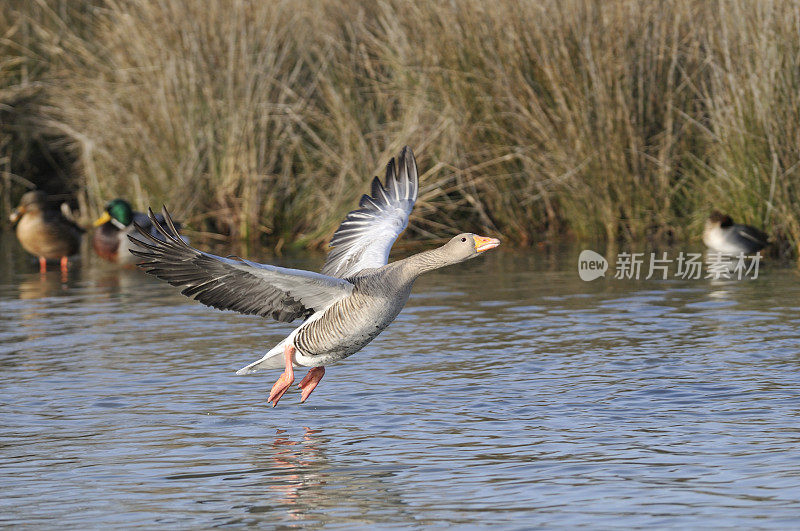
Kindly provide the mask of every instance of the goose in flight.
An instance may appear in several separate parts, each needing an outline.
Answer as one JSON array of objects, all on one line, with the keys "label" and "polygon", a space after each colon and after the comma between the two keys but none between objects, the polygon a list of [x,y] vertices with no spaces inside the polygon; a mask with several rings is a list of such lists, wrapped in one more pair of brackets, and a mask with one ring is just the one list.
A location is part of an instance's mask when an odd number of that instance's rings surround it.
[{"label": "goose in flight", "polygon": [[285,322],[304,319],[299,326],[258,360],[240,369],[236,374],[249,374],[263,369],[284,367],[284,371],[272,388],[268,400],[275,406],[294,381],[294,367],[311,368],[299,384],[303,403],[323,378],[326,366],[350,356],[364,347],[394,320],[409,298],[414,281],[423,273],[470,259],[501,244],[499,240],[468,233],[459,234],[440,247],[388,264],[389,252],[394,242],[406,227],[418,193],[419,178],[415,158],[410,148],[406,147],[387,165],[385,183],[374,177],[370,195],[362,196],[358,208],[347,215],[329,243],[332,248],[320,273],[251,262],[237,257],[225,258],[195,249],[182,240],[165,207],[163,224],[149,211],[150,221],[164,239],[155,238],[145,229],[138,230],[140,239],[132,238],[143,249],[130,251],[146,261],[139,264],[145,271],[182,289],[181,293],[211,307],[268,317]]}]

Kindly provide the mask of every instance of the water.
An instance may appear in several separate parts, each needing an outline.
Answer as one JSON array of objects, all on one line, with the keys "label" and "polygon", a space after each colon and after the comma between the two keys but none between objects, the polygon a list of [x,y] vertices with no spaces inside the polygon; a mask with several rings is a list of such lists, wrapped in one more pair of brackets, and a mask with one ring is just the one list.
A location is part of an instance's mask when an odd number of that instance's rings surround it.
[{"label": "water", "polygon": [[[0,242],[0,470],[0,524],[64,527],[201,527],[249,525],[350,528],[492,525],[504,529],[550,527],[797,527],[800,523],[800,399],[800,291],[795,271],[775,265],[761,271],[760,279],[737,282],[578,280],[574,253],[498,252],[424,277],[398,320],[362,352],[333,367],[304,406],[293,390],[272,410],[265,397],[280,370],[241,378],[233,373],[287,334],[292,326],[207,308],[181,296],[168,286],[135,271],[122,271],[84,254],[63,283],[57,271],[40,277],[35,264],[7,237]],[[320,257],[282,261],[284,265],[319,267]]]}]

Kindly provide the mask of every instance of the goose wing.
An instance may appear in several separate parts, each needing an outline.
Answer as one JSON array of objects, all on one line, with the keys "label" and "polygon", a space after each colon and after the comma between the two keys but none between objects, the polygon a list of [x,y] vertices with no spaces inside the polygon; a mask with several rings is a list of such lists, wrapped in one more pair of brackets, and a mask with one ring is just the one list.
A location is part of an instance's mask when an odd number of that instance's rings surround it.
[{"label": "goose wing", "polygon": [[209,306],[224,310],[232,310],[247,314],[254,314],[287,322],[325,308],[352,293],[353,284],[344,280],[312,272],[256,263],[236,257],[225,258],[197,250],[182,240],[165,207],[163,226],[156,218],[153,212],[149,210],[149,221],[163,239],[155,237],[146,229],[136,224],[140,238],[129,236],[130,240],[143,249],[130,252],[146,260],[138,265],[148,273],[183,289],[181,293]]},{"label": "goose wing", "polygon": [[[161,240],[165,239],[164,238],[159,231],[155,228],[151,222],[148,214],[142,212],[134,211],[133,214],[133,221],[152,235]],[[156,221],[163,227],[166,223],[165,219],[162,214],[155,214]],[[172,220],[174,227],[178,230],[182,229],[182,225],[179,221]],[[130,234],[135,234],[137,230],[130,230]],[[132,225],[128,228],[133,229]]]},{"label": "goose wing", "polygon": [[390,250],[394,242],[407,226],[409,217],[418,195],[419,180],[416,162],[412,150],[406,145],[397,158],[397,163],[394,158],[387,164],[385,186],[377,176],[372,182],[371,195],[363,195],[359,204],[359,208],[350,212],[335,233],[330,243],[331,249],[322,270],[323,274],[339,278],[347,278],[364,269],[380,267],[387,264]]}]

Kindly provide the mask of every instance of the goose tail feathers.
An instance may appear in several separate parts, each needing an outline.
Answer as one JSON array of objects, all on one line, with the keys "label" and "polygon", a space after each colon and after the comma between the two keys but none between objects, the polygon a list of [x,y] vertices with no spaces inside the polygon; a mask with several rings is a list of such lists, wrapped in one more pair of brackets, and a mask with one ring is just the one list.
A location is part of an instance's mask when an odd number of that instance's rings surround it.
[{"label": "goose tail feathers", "polygon": [[284,347],[284,342],[282,342],[274,347],[258,360],[247,365],[236,372],[237,375],[244,375],[251,374],[263,369],[275,369],[284,367],[283,353]]}]

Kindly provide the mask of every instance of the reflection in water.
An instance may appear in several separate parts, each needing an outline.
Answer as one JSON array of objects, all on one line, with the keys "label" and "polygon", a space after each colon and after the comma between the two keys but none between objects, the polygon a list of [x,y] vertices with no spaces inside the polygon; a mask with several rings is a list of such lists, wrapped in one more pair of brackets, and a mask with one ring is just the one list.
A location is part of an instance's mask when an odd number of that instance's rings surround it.
[{"label": "reflection in water", "polygon": [[[257,502],[247,508],[248,512],[254,515],[282,513],[286,522],[297,522],[305,527],[330,524],[367,524],[388,520],[379,516],[389,508],[394,515],[388,521],[399,520],[406,513],[402,499],[391,484],[392,473],[369,467],[359,467],[341,466],[329,460],[327,454],[330,441],[324,434],[326,430],[304,427],[301,435],[293,434],[296,430],[277,429],[275,438],[270,448],[259,448],[260,455],[253,457],[254,470],[266,471],[263,477],[263,485],[267,494],[259,496]],[[366,500],[361,496],[362,492],[369,492],[380,499]],[[414,518],[409,512],[407,518]]]},{"label": "reflection in water", "polygon": [[66,293],[68,278],[64,278],[60,272],[49,272],[45,274],[32,274],[26,275],[19,281],[19,298],[23,300],[38,299],[60,295]]},{"label": "reflection in water", "polygon": [[11,526],[208,528],[233,525],[315,527],[471,527],[485,525],[513,529],[537,527],[701,527],[795,527],[800,497],[800,474],[793,461],[800,438],[796,429],[798,374],[800,363],[800,290],[795,272],[772,264],[757,279],[739,282],[579,280],[575,267],[578,249],[566,252],[502,253],[421,279],[406,309],[392,326],[363,351],[332,368],[314,402],[301,405],[295,389],[273,410],[265,400],[275,374],[236,377],[235,370],[285,336],[291,325],[207,309],[145,275],[86,258],[74,265],[64,283],[56,271],[43,276],[16,254],[0,272],[0,469],[0,523]]},{"label": "reflection in water", "polygon": [[[282,478],[284,483],[267,485],[267,489],[279,494],[277,498],[269,497],[276,502],[289,507],[287,514],[291,520],[302,520],[305,514],[305,503],[300,504],[300,491],[307,491],[324,484],[324,476],[317,471],[324,469],[325,462],[320,447],[320,439],[314,436],[322,431],[305,427],[301,442],[292,440],[286,430],[278,429],[272,447],[272,457],[273,465],[269,470],[283,471]],[[271,504],[265,507],[257,505],[250,508],[251,512],[257,513],[272,509],[275,505]]]}]

